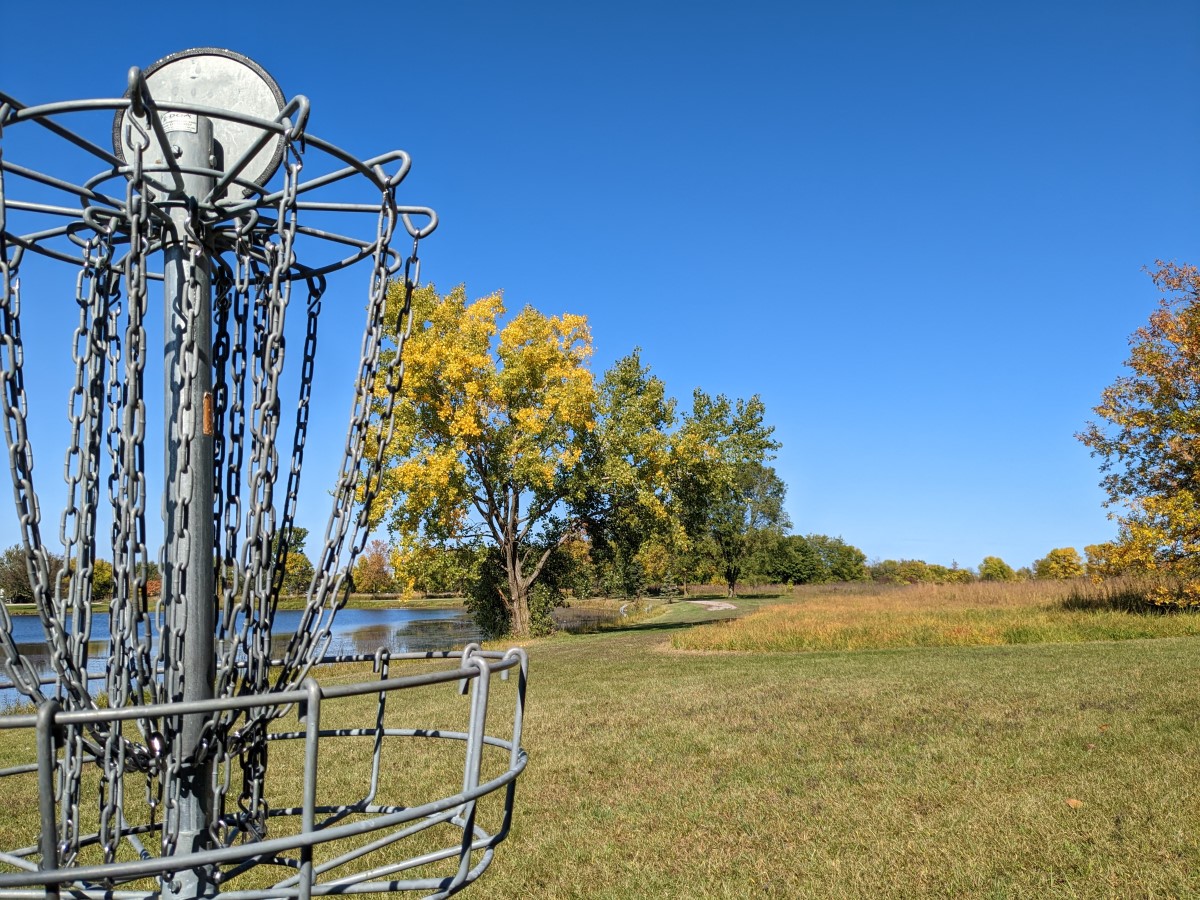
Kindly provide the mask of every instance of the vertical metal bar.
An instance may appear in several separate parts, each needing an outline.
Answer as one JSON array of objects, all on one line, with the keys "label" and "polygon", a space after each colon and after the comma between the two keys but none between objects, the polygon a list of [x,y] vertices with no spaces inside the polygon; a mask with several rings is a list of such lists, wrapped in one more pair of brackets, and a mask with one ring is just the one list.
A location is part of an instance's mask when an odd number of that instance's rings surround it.
[{"label": "vertical metal bar", "polygon": [[[478,656],[472,656],[464,659],[464,667],[473,664],[477,670],[471,698],[464,768],[463,792],[472,791],[479,786],[490,686],[491,669],[486,659]],[[459,810],[459,823],[463,830],[459,868],[449,885],[450,890],[466,882],[471,869],[471,849],[474,839],[474,826],[477,800],[468,800]]]},{"label": "vertical metal bar", "polygon": [[[377,710],[375,728],[375,737],[372,760],[372,767],[368,792],[361,802],[364,806],[373,802],[378,792],[383,741],[384,721],[388,695],[388,691],[380,691],[377,700]],[[377,660],[380,672],[380,680],[385,683],[388,679],[390,655],[386,649],[381,649],[377,654]]]},{"label": "vertical metal bar", "polygon": [[[513,648],[506,652],[506,657],[516,656],[520,661],[512,730],[512,741],[509,764],[510,770],[516,769],[523,752],[521,744],[528,674],[528,653],[522,648]],[[506,838],[511,827],[515,802],[516,778],[507,785],[501,823],[494,837],[494,842],[498,844]]]},{"label": "vertical metal bar", "polygon": [[[188,476],[186,521],[178,521],[180,498],[165,494],[165,565],[163,575],[163,601],[177,631],[182,624],[182,660],[171,662],[182,666],[182,700],[205,700],[213,697],[215,608],[213,489],[211,270],[198,228],[197,201],[211,191],[214,179],[206,174],[182,174],[179,189],[170,194],[170,218],[175,230],[164,247],[166,476],[169,482],[186,461]],[[207,842],[209,810],[210,762],[199,762],[181,771],[180,825],[177,853],[203,851]],[[212,123],[205,116],[174,116],[165,134],[170,143],[164,150],[173,155],[181,169],[212,168],[213,155]],[[216,889],[210,868],[178,873],[168,893],[177,900],[211,895]],[[192,715],[184,718],[182,733],[185,758],[198,752],[205,715]],[[191,382],[182,389],[172,383],[173,373],[187,372],[189,351],[195,352],[197,361]]]},{"label": "vertical metal bar", "polygon": [[[321,690],[317,682],[310,676],[303,681],[302,687],[308,694],[306,705],[306,727],[302,821],[302,834],[309,836],[315,829],[316,784],[318,775]],[[301,859],[299,889],[299,900],[310,900],[314,876],[313,861],[313,846],[307,843],[301,850]]]},{"label": "vertical metal bar", "polygon": [[[56,700],[48,700],[39,706],[36,726],[40,828],[41,871],[58,869],[57,848],[57,832],[55,810],[55,765],[56,759],[55,720],[60,707]],[[46,884],[45,889],[46,900],[56,900],[59,896],[58,884]]]},{"label": "vertical metal bar", "polygon": [[463,787],[463,791],[470,791],[478,786],[480,777],[490,685],[491,668],[485,657],[472,657],[469,664],[473,664],[478,670],[472,694]]},{"label": "vertical metal bar", "polygon": [[517,656],[520,661],[518,672],[518,681],[513,721],[512,746],[510,757],[510,768],[516,768],[521,751],[521,743],[528,675],[528,655],[524,648],[513,648],[506,652],[506,656]]}]

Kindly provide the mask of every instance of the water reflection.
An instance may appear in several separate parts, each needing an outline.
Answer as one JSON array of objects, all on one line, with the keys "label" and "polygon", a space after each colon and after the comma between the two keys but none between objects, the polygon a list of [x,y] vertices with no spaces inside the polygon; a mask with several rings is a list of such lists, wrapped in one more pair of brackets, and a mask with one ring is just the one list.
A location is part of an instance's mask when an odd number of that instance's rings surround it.
[{"label": "water reflection", "polygon": [[594,633],[620,622],[625,614],[625,605],[618,608],[566,607],[555,608],[551,614],[557,628],[568,633],[579,634]]},{"label": "water reflection", "polygon": [[[394,653],[455,649],[482,638],[480,631],[466,610],[397,608],[382,610],[344,609],[334,619],[328,653],[334,655],[373,654],[382,647]],[[50,675],[53,670],[40,619],[35,615],[12,615],[14,640],[20,653],[31,661],[41,675]],[[95,613],[92,618],[91,639],[88,643],[87,671],[91,674],[104,674],[108,652],[108,613]],[[301,611],[279,611],[276,616],[272,642],[273,655],[282,653],[301,620]],[[14,689],[0,689],[0,708],[8,707],[24,700]]]}]

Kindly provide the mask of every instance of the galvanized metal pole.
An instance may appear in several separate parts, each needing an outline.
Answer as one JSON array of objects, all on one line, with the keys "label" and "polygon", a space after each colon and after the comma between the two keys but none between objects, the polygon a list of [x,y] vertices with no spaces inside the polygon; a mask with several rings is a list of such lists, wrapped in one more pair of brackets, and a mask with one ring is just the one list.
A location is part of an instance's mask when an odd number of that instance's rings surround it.
[{"label": "galvanized metal pole", "polygon": [[[214,568],[211,274],[208,257],[195,228],[195,205],[211,191],[216,179],[208,175],[184,173],[169,194],[174,233],[164,247],[166,476],[169,486],[186,461],[185,497],[165,493],[165,562],[162,587],[164,605],[176,626],[182,625],[182,700],[212,699],[215,674],[215,583]],[[210,764],[202,763],[186,767],[181,773],[177,854],[205,850],[209,824]],[[175,113],[162,116],[171,151],[181,169],[214,168],[212,122],[203,116]],[[212,867],[177,872],[164,886],[165,896],[181,900],[212,895],[216,890]],[[193,715],[184,718],[182,733],[184,758],[193,756],[198,748],[205,716]],[[180,384],[181,374],[194,364],[191,376]],[[179,518],[186,497],[186,518]]]}]

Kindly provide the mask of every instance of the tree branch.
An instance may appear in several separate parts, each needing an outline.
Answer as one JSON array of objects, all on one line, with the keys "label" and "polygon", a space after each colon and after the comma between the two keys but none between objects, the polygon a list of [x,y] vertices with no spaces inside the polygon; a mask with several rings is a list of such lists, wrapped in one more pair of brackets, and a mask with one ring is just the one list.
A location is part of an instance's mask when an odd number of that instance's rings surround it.
[{"label": "tree branch", "polygon": [[[522,576],[522,580],[526,585],[534,583],[550,557],[573,533],[573,528],[565,528],[559,538],[540,553],[528,576]],[[527,557],[521,559],[523,573],[527,562]]]}]

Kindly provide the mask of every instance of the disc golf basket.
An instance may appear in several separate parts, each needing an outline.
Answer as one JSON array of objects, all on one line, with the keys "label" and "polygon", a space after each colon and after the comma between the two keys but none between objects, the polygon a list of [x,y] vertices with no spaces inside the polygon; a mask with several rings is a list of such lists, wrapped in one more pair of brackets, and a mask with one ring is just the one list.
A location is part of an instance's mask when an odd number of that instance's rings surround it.
[{"label": "disc golf basket", "polygon": [[[419,241],[437,226],[434,211],[395,199],[411,160],[400,150],[361,160],[308,132],[309,103],[302,95],[288,101],[261,66],[229,50],[203,49],[177,53],[130,75],[123,97],[26,106],[0,93],[0,220],[0,405],[25,566],[50,661],[41,672],[20,648],[9,613],[0,603],[0,660],[24,706],[0,721],[0,799],[7,807],[0,843],[0,897],[173,898],[212,897],[241,900],[402,891],[446,897],[478,878],[510,828],[515,780],[527,763],[520,744],[527,661],[520,649],[330,655],[331,625],[351,590],[350,572],[369,535],[400,385]],[[323,541],[294,635],[273,635],[308,439],[319,320],[327,278],[359,264],[369,271],[365,318],[348,428]],[[66,499],[56,525],[62,553],[50,548],[35,486],[27,356],[44,372],[52,357],[22,344],[21,270],[28,274],[73,266],[75,301],[35,295],[39,304],[70,309],[57,359],[72,362],[65,455]],[[83,158],[91,178],[41,172],[35,159],[10,158],[15,139],[29,134]],[[104,649],[91,643],[99,563],[111,552],[113,584]],[[162,453],[162,549],[152,557],[147,524],[152,476],[147,449]],[[285,367],[287,315],[304,322],[303,345]],[[487,732],[489,700],[504,713],[500,736]],[[402,229],[413,242],[408,255],[391,250],[393,232]],[[363,307],[353,300],[335,313],[341,319]],[[162,575],[160,591],[149,584],[154,562]],[[147,411],[162,405],[160,434]],[[80,125],[103,123],[99,140]],[[321,173],[302,179],[302,164]]]}]

